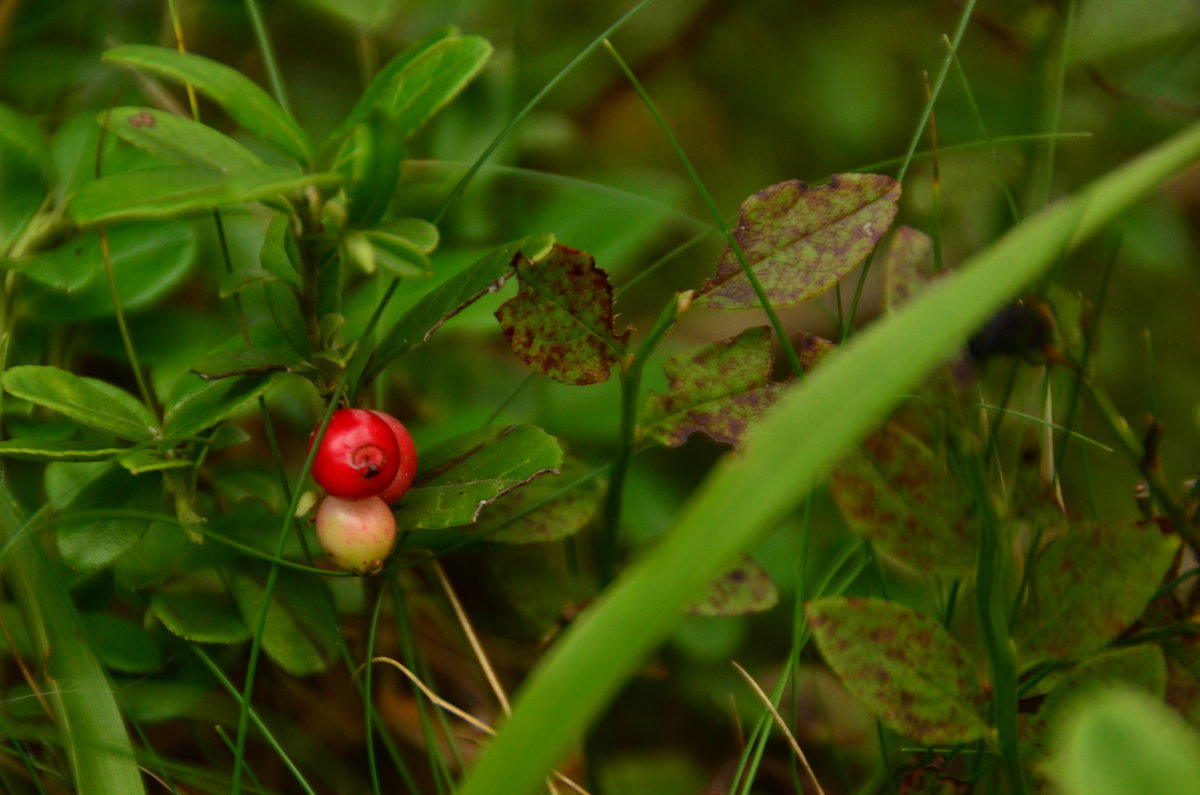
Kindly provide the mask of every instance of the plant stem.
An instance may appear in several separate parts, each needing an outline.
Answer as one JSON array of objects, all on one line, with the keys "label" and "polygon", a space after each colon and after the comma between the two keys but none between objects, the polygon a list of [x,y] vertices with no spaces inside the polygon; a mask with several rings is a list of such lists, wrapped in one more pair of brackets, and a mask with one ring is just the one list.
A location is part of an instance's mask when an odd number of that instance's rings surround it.
[{"label": "plant stem", "polygon": [[690,291],[677,294],[661,313],[638,350],[624,361],[620,375],[622,392],[620,426],[617,455],[612,467],[608,489],[605,497],[599,566],[599,586],[602,591],[614,579],[619,545],[619,529],[624,485],[635,448],[641,381],[646,362],[676,321],[689,307],[694,294]]},{"label": "plant stem", "polygon": [[291,108],[271,40],[264,23],[258,1],[254,0],[245,0],[244,4],[252,25],[257,43],[262,54],[271,87],[276,100],[286,113],[291,114]]}]

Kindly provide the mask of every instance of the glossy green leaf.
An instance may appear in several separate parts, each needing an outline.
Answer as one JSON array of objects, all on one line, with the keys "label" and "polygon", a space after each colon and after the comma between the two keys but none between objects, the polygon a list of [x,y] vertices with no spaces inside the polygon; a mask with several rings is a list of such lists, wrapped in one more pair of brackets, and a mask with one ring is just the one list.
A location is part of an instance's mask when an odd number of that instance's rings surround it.
[{"label": "glossy green leaf", "polygon": [[548,474],[509,492],[484,508],[478,519],[480,531],[489,541],[516,544],[551,542],[572,535],[585,527],[597,512],[603,492],[603,482],[595,477],[581,483],[577,482],[589,474],[586,466],[573,456],[565,455],[558,475]]},{"label": "glossy green leaf", "polygon": [[102,664],[114,671],[133,674],[149,674],[160,668],[163,662],[162,651],[154,639],[139,625],[128,620],[104,613],[88,612],[80,614],[81,621]]},{"label": "glossy green leaf", "polygon": [[1088,522],[1073,525],[1066,533],[1048,544],[1034,562],[1027,597],[1017,613],[1011,631],[1023,660],[1031,662],[1046,658],[1075,659],[1085,657],[1126,630],[1142,613],[1170,567],[1180,543],[1179,537],[1164,535],[1155,523],[1130,523],[1100,526]]},{"label": "glossy green leaf", "polygon": [[77,192],[68,205],[68,213],[81,226],[178,216],[224,206],[260,201],[298,192],[309,186],[332,187],[342,180],[337,173],[303,174],[286,167],[262,166],[227,172],[180,166],[164,166],[115,175],[86,184]]},{"label": "glossy green leaf", "polygon": [[[67,512],[57,523],[57,545],[62,558],[71,568],[81,571],[89,571],[104,567],[131,548],[150,527],[152,514],[160,507],[162,496],[161,478],[152,475],[134,476],[120,468],[112,468],[83,487],[71,502]],[[77,511],[100,512],[78,520],[70,514]]]},{"label": "glossy green leaf", "polygon": [[0,441],[0,457],[37,461],[104,461],[115,457],[125,452],[127,448],[97,443],[55,439],[42,439],[15,438]]},{"label": "glossy green leaf", "polygon": [[[834,175],[826,185],[811,187],[795,179],[766,188],[743,202],[734,236],[772,305],[783,306],[805,301],[828,290],[865,259],[894,220],[901,186],[887,176],[868,174]],[[703,285],[696,304],[721,309],[747,309],[759,306],[758,298],[732,248],[727,248],[719,259],[716,274]]]},{"label": "glossy green leaf", "polygon": [[354,233],[347,237],[347,244],[353,248],[353,256],[358,265],[368,273],[380,271],[389,276],[412,280],[426,279],[431,275],[432,265],[428,256],[403,236],[384,231],[371,230],[363,233]]},{"label": "glossy green leaf", "polygon": [[740,447],[752,422],[761,417],[787,386],[770,380],[773,360],[770,327],[762,326],[748,329],[735,337],[688,351],[671,358],[664,366],[670,389],[666,395],[650,394],[643,412],[641,429],[643,433],[671,447],[681,446],[693,432],[702,432],[716,441]]},{"label": "glossy green leaf", "polygon": [[298,301],[299,277],[297,267],[298,253],[295,249],[295,242],[289,230],[290,217],[281,213],[273,214],[260,254],[260,261],[264,268],[274,274],[277,280],[263,282],[264,294],[271,317],[284,339],[303,360],[308,360],[313,354],[313,347]]},{"label": "glossy green leaf", "polygon": [[304,369],[304,363],[290,347],[278,346],[270,348],[260,348],[229,350],[223,350],[209,355],[200,360],[191,368],[192,372],[208,380],[223,379],[239,375],[248,375],[275,372],[292,372],[299,369]]},{"label": "glossy green leaf", "polygon": [[880,262],[884,275],[884,304],[889,311],[893,311],[908,300],[926,285],[933,278],[932,242],[929,237],[919,230],[902,225],[894,233],[882,253]]},{"label": "glossy green leaf", "polygon": [[270,388],[274,382],[273,374],[257,373],[208,382],[200,378],[184,377],[179,390],[168,405],[165,421],[164,437],[168,440],[180,440],[195,436],[229,417]]},{"label": "glossy green leaf", "polygon": [[[276,587],[269,606],[262,638],[262,648],[271,659],[285,671],[294,676],[303,676],[325,670],[333,659],[340,639],[337,620],[323,583],[315,577],[280,569]],[[229,571],[228,576],[231,592],[244,621],[249,625],[256,624],[262,611],[265,591],[258,575],[258,566],[240,566]]]},{"label": "glossy green leaf", "polygon": [[919,572],[963,576],[974,570],[976,555],[976,536],[971,495],[948,468],[945,456],[938,455],[920,440],[895,423],[889,423],[866,438],[860,448],[840,463],[830,475],[830,492],[851,529],[871,539],[882,551],[910,565]]},{"label": "glossy green leaf", "polygon": [[548,235],[536,235],[505,244],[426,294],[389,330],[372,355],[365,372],[368,379],[374,377],[391,362],[403,356],[428,340],[446,321],[481,297],[499,290],[513,271],[513,262],[519,256],[538,263],[550,253],[554,238]]},{"label": "glossy green leaf", "polygon": [[161,160],[178,165],[202,167],[225,171],[259,168],[265,165],[261,158],[230,137],[206,125],[165,111],[142,107],[122,106],[99,115],[97,120],[120,138]]},{"label": "glossy green leaf", "polygon": [[742,560],[711,583],[704,594],[685,608],[688,613],[704,616],[734,616],[767,611],[778,603],[778,592],[765,569],[752,558],[745,556]]},{"label": "glossy green leaf", "polygon": [[1118,688],[1094,695],[1080,705],[1059,735],[1055,757],[1048,768],[1063,795],[1192,795],[1200,792],[1200,735],[1179,716],[1153,697],[1135,690]]},{"label": "glossy green leaf", "polygon": [[172,632],[180,637],[193,642],[231,644],[240,643],[250,639],[251,634],[232,599],[223,589],[208,581],[197,580],[179,583],[153,593],[150,598],[150,606],[157,618]]},{"label": "glossy green leaf", "polygon": [[173,457],[167,454],[145,449],[135,449],[123,453],[117,460],[122,467],[132,474],[137,475],[170,469],[189,468],[194,466],[195,462],[186,458]]},{"label": "glossy green leaf", "polygon": [[486,40],[476,36],[461,36],[453,29],[440,29],[430,34],[394,58],[376,76],[347,118],[334,132],[334,137],[341,136],[375,110],[392,120],[398,135],[406,137],[418,129],[467,86],[484,65],[492,52],[492,47]]},{"label": "glossy green leaf", "polygon": [[[183,219],[150,223],[142,222],[113,227],[107,232],[114,279],[122,309],[129,312],[147,307],[177,287],[186,279],[196,261],[200,244],[194,224]],[[94,232],[85,232],[55,249],[40,254],[23,263],[22,270],[29,278],[54,289],[28,290],[30,313],[42,319],[60,322],[73,322],[115,315],[112,295],[105,275],[99,236]]]},{"label": "glossy green leaf", "polygon": [[360,229],[375,227],[384,216],[397,191],[405,149],[404,138],[394,122],[377,113],[354,128],[352,135],[348,137],[336,167],[346,175],[346,227]]},{"label": "glossy green leaf", "polygon": [[28,365],[9,368],[3,375],[3,386],[9,393],[34,403],[57,411],[84,425],[130,441],[149,441],[157,435],[156,421],[149,410],[130,394],[119,388],[97,379],[82,377],[54,367]]},{"label": "glossy green leaf", "polygon": [[543,430],[531,425],[486,427],[454,438],[421,453],[421,469],[415,484],[396,510],[397,527],[402,530],[446,528],[470,524],[476,521],[484,508],[505,494],[541,475],[559,471],[563,461],[563,453],[557,441]]},{"label": "glossy green leaf", "polygon": [[535,371],[566,384],[584,385],[605,381],[622,354],[630,332],[617,333],[614,329],[613,289],[606,273],[596,266],[591,255],[557,244],[545,259],[538,261],[517,258],[515,265],[520,287],[518,294],[501,305],[496,316],[513,352]]},{"label": "glossy green leaf", "polygon": [[232,68],[199,55],[180,52],[174,49],[144,45],[123,45],[104,52],[103,61],[119,64],[182,84],[189,84],[220,106],[250,133],[277,146],[305,165],[311,161],[311,145],[305,132],[263,89]]},{"label": "glossy green leaf", "polygon": [[258,285],[278,281],[278,277],[269,269],[253,266],[237,269],[223,278],[219,290],[219,297],[224,299]]},{"label": "glossy green leaf", "polygon": [[980,711],[984,701],[969,654],[937,621],[898,603],[872,598],[827,597],[807,603],[806,615],[822,655],[847,688],[888,727],[923,744],[964,743],[983,737],[989,728]]},{"label": "glossy green leaf", "polygon": [[407,69],[412,62],[446,39],[460,38],[461,32],[456,26],[444,26],[432,30],[396,55],[378,72],[361,95],[351,111],[338,127],[331,133],[330,138],[335,139],[347,134],[356,125],[364,121],[376,107],[384,103],[385,94],[399,75]]}]

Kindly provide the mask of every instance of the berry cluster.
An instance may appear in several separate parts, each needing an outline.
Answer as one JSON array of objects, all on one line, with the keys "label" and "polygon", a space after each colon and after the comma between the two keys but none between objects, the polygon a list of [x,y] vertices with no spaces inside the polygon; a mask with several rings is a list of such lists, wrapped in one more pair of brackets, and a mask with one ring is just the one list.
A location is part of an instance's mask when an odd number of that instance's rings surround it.
[{"label": "berry cluster", "polygon": [[[328,494],[317,510],[316,525],[318,540],[331,561],[340,568],[360,574],[372,574],[378,572],[395,544],[396,524],[389,505],[399,501],[410,487],[417,471],[417,455],[411,436],[397,419],[383,412],[359,409],[339,409],[333,413],[312,465],[312,477]],[[314,430],[309,445],[313,444],[318,433]]]}]

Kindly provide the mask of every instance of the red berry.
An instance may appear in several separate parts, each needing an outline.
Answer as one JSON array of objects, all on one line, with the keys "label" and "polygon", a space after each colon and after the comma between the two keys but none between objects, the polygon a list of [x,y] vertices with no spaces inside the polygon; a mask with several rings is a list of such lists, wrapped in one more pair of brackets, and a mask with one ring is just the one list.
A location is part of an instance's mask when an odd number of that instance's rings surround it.
[{"label": "red berry", "polygon": [[[401,456],[395,436],[387,423],[370,411],[359,409],[339,409],[333,413],[324,437],[313,462],[312,473],[314,480],[332,496],[348,500],[355,500],[378,495],[393,481],[400,466]],[[310,438],[310,447],[317,434],[315,430]]]},{"label": "red berry", "polygon": [[372,411],[387,423],[396,439],[400,454],[400,462],[398,470],[393,480],[378,496],[389,504],[394,504],[408,491],[416,475],[418,464],[417,452],[411,436],[403,424],[390,414],[378,411]]},{"label": "red berry", "polygon": [[316,530],[320,545],[332,562],[340,569],[363,575],[374,574],[381,569],[396,540],[396,526],[394,516],[382,499],[375,497],[358,500],[345,500],[334,497],[326,497],[319,506],[316,517]]}]

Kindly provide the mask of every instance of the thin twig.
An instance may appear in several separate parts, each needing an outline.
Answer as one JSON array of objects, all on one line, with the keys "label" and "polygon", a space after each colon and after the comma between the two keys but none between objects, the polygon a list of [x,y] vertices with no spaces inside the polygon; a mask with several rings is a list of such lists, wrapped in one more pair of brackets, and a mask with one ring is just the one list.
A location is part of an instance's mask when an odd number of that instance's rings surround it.
[{"label": "thin twig", "polygon": [[430,564],[450,602],[456,617],[497,700],[506,715],[511,714],[511,708],[506,694],[498,679],[486,653],[482,646],[474,629],[444,571],[437,560],[433,559]]}]

